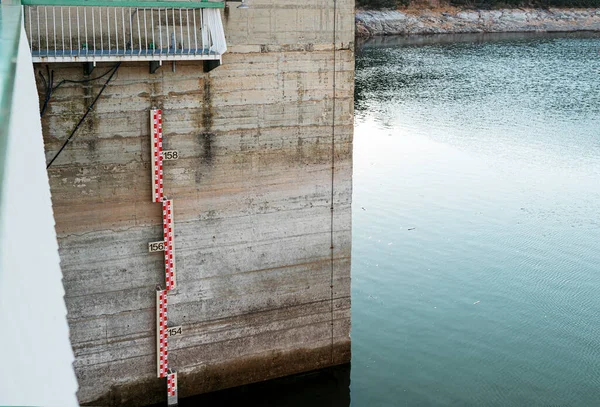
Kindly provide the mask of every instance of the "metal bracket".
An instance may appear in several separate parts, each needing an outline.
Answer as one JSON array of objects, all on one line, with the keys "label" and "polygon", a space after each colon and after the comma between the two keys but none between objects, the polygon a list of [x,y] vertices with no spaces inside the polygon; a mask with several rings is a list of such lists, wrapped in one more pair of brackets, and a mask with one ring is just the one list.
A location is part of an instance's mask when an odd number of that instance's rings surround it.
[{"label": "metal bracket", "polygon": [[161,61],[150,61],[149,64],[149,72],[150,74],[154,74],[156,71],[161,65]]},{"label": "metal bracket", "polygon": [[209,72],[218,67],[222,63],[218,60],[204,60],[203,63],[203,69],[205,73]]},{"label": "metal bracket", "polygon": [[91,74],[95,67],[95,63],[91,62],[84,62],[83,65],[83,72],[84,76],[88,76]]}]

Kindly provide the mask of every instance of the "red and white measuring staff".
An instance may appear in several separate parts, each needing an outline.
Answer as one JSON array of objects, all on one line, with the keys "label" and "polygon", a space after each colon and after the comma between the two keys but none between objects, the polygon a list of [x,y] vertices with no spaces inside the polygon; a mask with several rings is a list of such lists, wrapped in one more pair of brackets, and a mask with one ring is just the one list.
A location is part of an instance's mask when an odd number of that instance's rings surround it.
[{"label": "red and white measuring staff", "polygon": [[162,122],[162,111],[159,109],[151,110],[150,118],[152,157],[152,202],[162,202],[164,197],[163,188],[163,148],[162,141],[163,143]]},{"label": "red and white measuring staff", "polygon": [[164,196],[163,183],[163,148],[162,113],[161,109],[151,109],[150,116],[152,163],[152,202],[161,202],[163,213],[163,229],[166,289],[157,288],[156,295],[157,352],[157,376],[160,378],[167,377],[167,398],[169,406],[177,404],[177,373],[168,368],[168,353],[167,304],[167,294],[169,290],[173,290],[176,286],[174,252],[173,201],[168,199]]},{"label": "red and white measuring staff", "polygon": [[166,290],[173,290],[176,286],[175,262],[174,257],[174,242],[173,201],[166,199],[162,201],[163,217],[164,248],[165,266],[165,270]]},{"label": "red and white measuring staff", "polygon": [[169,374],[167,376],[167,387],[168,405],[173,405],[177,404],[177,373],[170,370],[169,369]]},{"label": "red and white measuring staff", "polygon": [[166,377],[168,368],[168,343],[167,320],[167,290],[157,289],[156,293],[157,311],[156,319],[157,323],[157,376],[160,378]]}]

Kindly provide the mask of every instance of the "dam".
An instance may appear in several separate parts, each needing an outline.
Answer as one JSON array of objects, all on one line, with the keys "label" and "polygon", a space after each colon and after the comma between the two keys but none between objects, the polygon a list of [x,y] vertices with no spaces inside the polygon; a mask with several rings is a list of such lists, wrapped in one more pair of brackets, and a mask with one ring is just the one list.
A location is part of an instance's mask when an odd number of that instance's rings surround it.
[{"label": "dam", "polygon": [[[81,405],[144,405],[167,401],[167,395],[184,397],[350,362],[350,286],[354,53],[354,1],[344,0],[218,2],[120,1],[23,1],[24,31],[29,43],[42,119],[41,123],[68,322],[78,388],[77,399]],[[160,156],[161,199],[155,199],[155,171]],[[212,41],[210,52],[191,50],[200,38]],[[169,245],[163,217],[169,207]],[[153,143],[160,129],[161,153]],[[165,322],[161,329],[162,307],[164,298]],[[168,349],[162,349],[162,337],[168,338]],[[168,50],[157,58],[157,49]]]}]

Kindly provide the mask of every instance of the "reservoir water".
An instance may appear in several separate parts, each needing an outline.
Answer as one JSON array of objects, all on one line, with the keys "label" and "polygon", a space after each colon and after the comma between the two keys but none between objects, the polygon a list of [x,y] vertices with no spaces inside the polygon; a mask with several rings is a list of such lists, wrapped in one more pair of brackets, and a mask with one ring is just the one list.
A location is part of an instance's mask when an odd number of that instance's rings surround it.
[{"label": "reservoir water", "polygon": [[352,344],[351,398],[353,406],[598,406],[600,402],[600,36],[588,34],[554,35],[479,35],[376,39],[357,49],[354,156],[352,306]]},{"label": "reservoir water", "polygon": [[503,34],[374,39],[357,48],[354,155],[352,305],[352,365],[247,386],[182,400],[180,406],[221,405],[318,407],[421,406],[600,406],[600,36],[590,34],[528,35]]}]

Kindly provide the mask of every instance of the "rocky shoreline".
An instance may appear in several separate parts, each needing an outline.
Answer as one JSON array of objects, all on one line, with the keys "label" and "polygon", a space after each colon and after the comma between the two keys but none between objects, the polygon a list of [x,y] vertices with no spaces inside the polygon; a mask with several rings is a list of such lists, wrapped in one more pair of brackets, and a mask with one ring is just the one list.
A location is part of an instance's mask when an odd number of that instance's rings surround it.
[{"label": "rocky shoreline", "polygon": [[562,32],[585,31],[600,31],[600,9],[509,9],[487,10],[465,10],[445,11],[421,10],[417,12],[390,10],[377,11],[357,10],[356,15],[356,35],[360,37],[391,35],[437,34],[454,33],[485,33],[508,32]]}]

